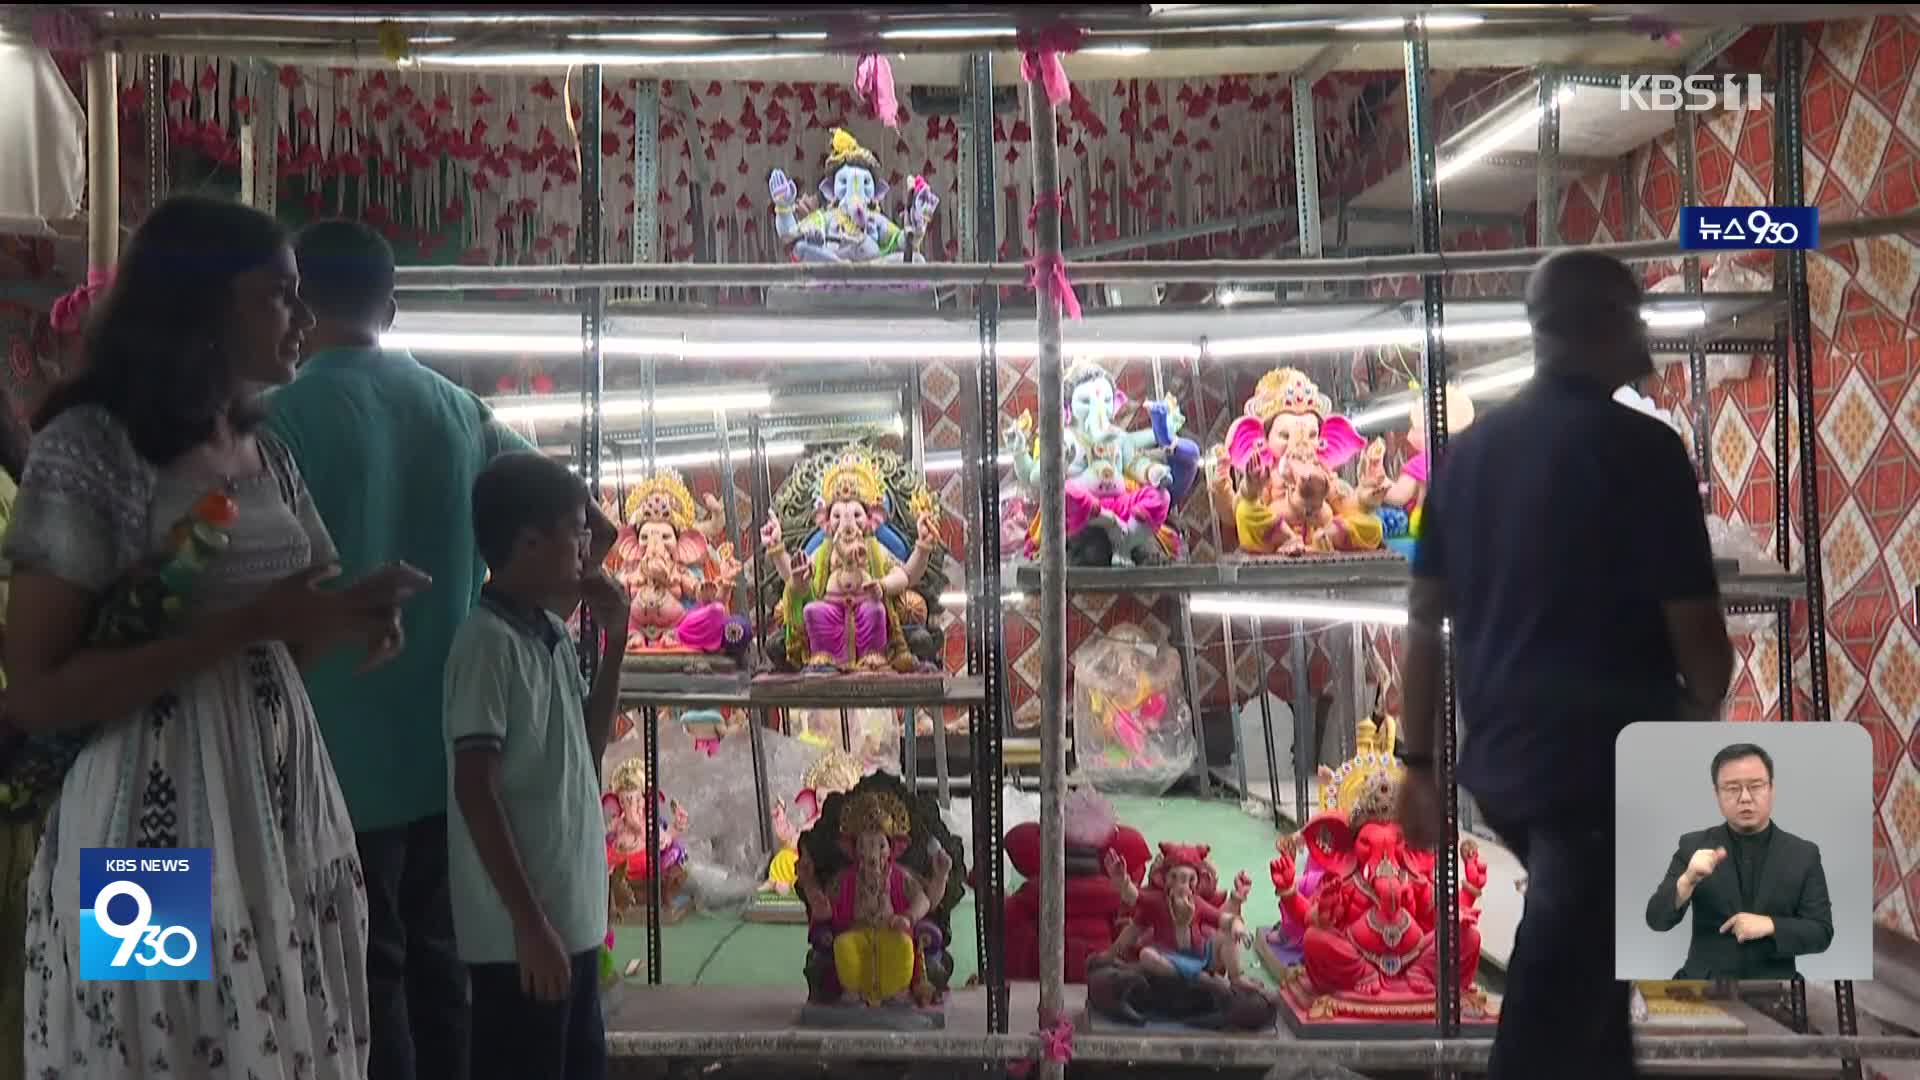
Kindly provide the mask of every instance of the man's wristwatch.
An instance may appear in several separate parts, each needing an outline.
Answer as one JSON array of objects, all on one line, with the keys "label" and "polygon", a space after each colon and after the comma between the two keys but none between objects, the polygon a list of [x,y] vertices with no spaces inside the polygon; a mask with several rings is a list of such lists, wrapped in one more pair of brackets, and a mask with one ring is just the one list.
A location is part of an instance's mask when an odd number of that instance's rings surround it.
[{"label": "man's wristwatch", "polygon": [[1412,751],[1402,749],[1395,752],[1405,767],[1419,769],[1431,769],[1435,763],[1432,753]]}]

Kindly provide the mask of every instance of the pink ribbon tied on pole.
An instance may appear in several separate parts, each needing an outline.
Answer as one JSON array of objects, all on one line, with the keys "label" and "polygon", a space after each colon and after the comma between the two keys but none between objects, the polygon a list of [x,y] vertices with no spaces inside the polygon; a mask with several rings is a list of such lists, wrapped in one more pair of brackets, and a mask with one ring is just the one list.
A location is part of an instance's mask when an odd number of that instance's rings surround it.
[{"label": "pink ribbon tied on pole", "polygon": [[[1043,299],[1050,300],[1066,318],[1077,321],[1082,318],[1082,310],[1066,272],[1064,260],[1057,254],[1035,256],[1026,261],[1029,288],[1034,288]],[[1039,214],[1043,208],[1052,208],[1058,214],[1064,214],[1064,200],[1058,191],[1039,195],[1030,209],[1027,222],[1029,231],[1036,229]]]},{"label": "pink ribbon tied on pole", "polygon": [[1041,1062],[1066,1064],[1072,1060],[1074,1028],[1070,1019],[1063,1017],[1037,1034],[1042,1043],[1042,1053],[1039,1059],[1031,1059],[1010,1063],[1007,1070],[1016,1077],[1025,1077]]},{"label": "pink ribbon tied on pole", "polygon": [[89,268],[85,284],[75,288],[55,301],[50,311],[49,322],[55,331],[63,335],[77,334],[83,328],[85,316],[99,296],[110,287],[114,272],[109,268]]},{"label": "pink ribbon tied on pole", "polygon": [[1043,87],[1051,105],[1057,107],[1069,101],[1071,90],[1070,82],[1060,55],[1077,51],[1085,39],[1085,32],[1076,26],[1063,23],[1049,26],[1036,31],[1022,31],[1016,40],[1022,52],[1022,78],[1030,84],[1039,83]]},{"label": "pink ribbon tied on pole", "polygon": [[863,54],[856,66],[855,89],[865,99],[872,110],[888,129],[897,129],[899,125],[899,107],[890,62],[881,54]]}]

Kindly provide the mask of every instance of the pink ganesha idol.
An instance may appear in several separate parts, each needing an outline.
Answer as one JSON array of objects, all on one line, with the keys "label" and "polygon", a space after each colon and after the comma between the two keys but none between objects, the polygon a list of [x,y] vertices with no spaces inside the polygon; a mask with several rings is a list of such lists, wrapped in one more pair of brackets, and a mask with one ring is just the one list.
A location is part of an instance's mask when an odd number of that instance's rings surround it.
[{"label": "pink ganesha idol", "polygon": [[[1327,1023],[1432,1023],[1439,980],[1437,853],[1410,847],[1394,819],[1394,805],[1403,770],[1393,755],[1394,722],[1384,718],[1358,724],[1356,756],[1336,771],[1321,770],[1321,809],[1296,836],[1283,837],[1269,869],[1281,907],[1281,921],[1256,943],[1263,963],[1281,984],[1281,996],[1297,1028]],[[1486,998],[1474,983],[1481,946],[1478,901],[1488,876],[1475,844],[1469,838],[1460,843],[1461,894],[1459,898],[1460,962],[1454,976],[1461,995],[1464,1022],[1483,1025],[1494,1022]]]},{"label": "pink ganesha idol", "polygon": [[[1368,445],[1346,418],[1333,413],[1330,401],[1303,372],[1285,367],[1266,374],[1229,431],[1226,444],[1215,449],[1212,488],[1217,512],[1231,521],[1243,554],[1295,556],[1309,554],[1377,552],[1383,545],[1383,526],[1377,511],[1390,485],[1383,466],[1385,448],[1381,441]],[[1359,485],[1349,484],[1335,471],[1365,451]]]},{"label": "pink ganesha idol", "polygon": [[732,615],[728,608],[735,582],[744,570],[730,543],[716,543],[722,531],[719,501],[708,496],[705,515],[698,514],[694,498],[677,472],[664,468],[631,486],[625,505],[625,524],[608,560],[608,568],[632,593],[628,653],[707,654],[731,653],[737,660],[750,638],[745,619]]}]

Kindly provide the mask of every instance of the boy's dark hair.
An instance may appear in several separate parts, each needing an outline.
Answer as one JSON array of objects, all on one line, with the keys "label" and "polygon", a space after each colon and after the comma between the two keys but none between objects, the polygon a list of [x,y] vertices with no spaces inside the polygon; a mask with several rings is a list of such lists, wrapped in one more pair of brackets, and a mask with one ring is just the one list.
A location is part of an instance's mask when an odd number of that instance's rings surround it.
[{"label": "boy's dark hair", "polygon": [[49,394],[32,421],[36,432],[73,407],[98,406],[114,416],[126,429],[137,452],[150,464],[163,467],[212,437],[222,418],[239,431],[251,430],[261,416],[256,402],[241,391],[242,381],[225,341],[234,316],[234,283],[242,275],[273,262],[287,246],[287,234],[272,216],[230,200],[189,195],[172,197],[153,209],[134,233],[120,259],[105,299],[89,314],[84,368]]},{"label": "boy's dark hair", "polygon": [[590,501],[584,483],[561,463],[535,451],[517,451],[498,456],[477,476],[472,495],[473,526],[478,548],[490,568],[499,571],[510,561],[523,530],[553,530]]},{"label": "boy's dark hair", "polygon": [[379,233],[360,223],[331,219],[310,226],[300,232],[294,246],[301,279],[301,296],[318,317],[360,322],[381,319],[394,294],[395,262],[391,247]]},{"label": "boy's dark hair", "polygon": [[1755,756],[1761,760],[1766,770],[1769,783],[1774,777],[1774,764],[1772,758],[1765,749],[1757,745],[1748,743],[1738,743],[1727,746],[1716,753],[1711,766],[1711,777],[1714,784],[1718,785],[1718,777],[1722,767],[1733,761]]}]

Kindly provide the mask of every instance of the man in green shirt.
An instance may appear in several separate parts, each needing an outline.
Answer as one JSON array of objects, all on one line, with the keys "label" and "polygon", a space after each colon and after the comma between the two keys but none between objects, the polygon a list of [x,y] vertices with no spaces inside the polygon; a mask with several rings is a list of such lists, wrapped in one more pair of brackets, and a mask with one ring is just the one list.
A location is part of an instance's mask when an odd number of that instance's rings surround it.
[{"label": "man in green shirt", "polygon": [[[486,572],[472,532],[471,493],[477,476],[499,454],[533,448],[493,417],[483,401],[401,352],[378,344],[396,315],[392,250],[378,234],[359,224],[335,221],[310,226],[296,241],[302,296],[316,317],[298,377],[269,398],[269,429],[290,447],[339,552],[342,574],[349,580],[380,565],[404,561],[432,575],[433,588],[405,610],[406,649],[385,668],[362,675],[344,654],[307,672],[308,688],[356,829],[369,905],[370,1080],[468,1077],[468,975],[457,954],[448,887],[447,760],[442,733],[443,675],[453,637],[479,596]],[[613,525],[593,512],[595,566],[613,543]]]}]

